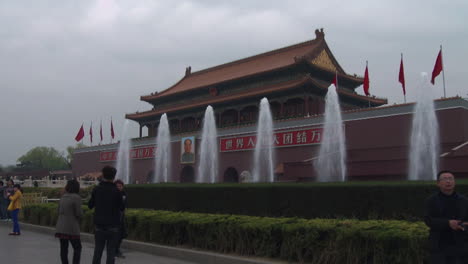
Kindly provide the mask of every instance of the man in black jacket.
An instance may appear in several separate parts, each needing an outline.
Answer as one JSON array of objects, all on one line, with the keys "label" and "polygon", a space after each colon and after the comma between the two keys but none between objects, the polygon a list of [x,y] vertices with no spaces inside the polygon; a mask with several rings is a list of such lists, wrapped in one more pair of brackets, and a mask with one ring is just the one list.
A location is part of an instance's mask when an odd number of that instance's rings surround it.
[{"label": "man in black jacket", "polygon": [[431,258],[431,263],[443,264],[448,263],[467,263],[467,247],[468,236],[465,232],[465,228],[468,233],[468,200],[462,195],[455,192],[455,181],[453,173],[449,171],[440,171],[437,176],[437,184],[440,191],[429,197],[426,201],[426,206],[425,223],[430,229],[429,238]]},{"label": "man in black jacket", "polygon": [[106,262],[108,264],[113,264],[115,261],[116,246],[119,238],[120,217],[120,213],[124,206],[121,193],[113,182],[116,174],[116,169],[110,166],[105,166],[102,170],[102,174],[103,178],[99,185],[93,189],[91,197],[87,206],[91,209],[95,208],[94,216],[95,232],[95,247],[92,264],[98,264],[100,263],[104,247],[106,246],[107,257]]}]

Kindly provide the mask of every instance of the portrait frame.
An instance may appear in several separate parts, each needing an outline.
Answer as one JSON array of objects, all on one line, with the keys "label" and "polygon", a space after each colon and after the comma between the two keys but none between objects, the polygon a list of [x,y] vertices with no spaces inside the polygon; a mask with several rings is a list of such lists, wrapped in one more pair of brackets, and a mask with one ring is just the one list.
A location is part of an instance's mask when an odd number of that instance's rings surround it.
[{"label": "portrait frame", "polygon": [[[183,164],[194,164],[196,159],[195,160],[196,154],[195,156],[196,150],[196,145],[195,136],[189,136],[185,137],[182,137],[180,143],[180,148],[181,152],[180,157],[180,163]],[[187,140],[187,143],[190,142],[190,147],[189,152],[185,152],[185,143]]]}]

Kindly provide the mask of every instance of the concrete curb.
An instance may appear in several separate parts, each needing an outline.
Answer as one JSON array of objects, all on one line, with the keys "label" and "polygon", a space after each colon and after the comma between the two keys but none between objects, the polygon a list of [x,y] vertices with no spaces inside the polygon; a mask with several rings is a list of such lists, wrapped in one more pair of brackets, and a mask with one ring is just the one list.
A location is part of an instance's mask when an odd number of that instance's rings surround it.
[{"label": "concrete curb", "polygon": [[[226,264],[286,264],[288,262],[271,259],[265,259],[253,257],[248,258],[239,256],[216,253],[204,251],[175,247],[161,245],[130,240],[123,240],[122,247],[124,248],[159,256],[177,259],[192,262],[203,264],[215,264],[219,263]],[[21,222],[20,225],[22,229],[45,234],[53,236],[55,233],[55,228],[52,227],[35,225]],[[94,244],[94,235],[81,232],[81,241]],[[11,222],[3,222],[3,224],[11,224]]]}]

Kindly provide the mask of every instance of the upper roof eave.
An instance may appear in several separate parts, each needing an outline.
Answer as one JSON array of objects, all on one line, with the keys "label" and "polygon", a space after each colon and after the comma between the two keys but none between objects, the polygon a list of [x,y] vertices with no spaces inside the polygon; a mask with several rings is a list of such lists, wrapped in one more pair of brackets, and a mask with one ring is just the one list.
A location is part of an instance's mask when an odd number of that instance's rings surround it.
[{"label": "upper roof eave", "polygon": [[315,39],[292,45],[252,56],[205,69],[192,73],[189,66],[186,70],[186,75],[175,84],[161,92],[149,95],[141,96],[141,100],[148,102],[161,97],[171,94],[178,94],[187,91],[217,84],[226,81],[230,81],[276,70],[296,64],[296,57],[301,57],[307,54],[313,53],[314,50],[322,50],[327,47],[325,43],[323,28],[321,31],[315,30],[316,37]]},{"label": "upper roof eave", "polygon": [[[321,67],[318,65],[314,64],[308,60],[304,59],[302,61],[311,67],[321,69],[319,70],[327,71],[332,74],[337,74],[339,83],[340,81],[340,79],[346,79],[350,81],[355,82],[357,86],[362,85],[364,79],[358,76],[351,75],[343,72],[344,73],[338,72],[334,73],[328,69]],[[332,81],[331,79],[330,82]]]},{"label": "upper roof eave", "polygon": [[[299,64],[304,63],[309,66],[314,68],[318,68],[322,70],[327,71],[333,74],[329,69],[323,68],[310,62],[306,57],[296,59],[291,63],[285,66],[258,72],[248,75],[240,76],[240,77],[220,82],[202,86],[195,87],[187,91],[182,91],[177,93],[173,93],[170,95],[176,95],[181,94],[195,90],[206,88],[215,85],[219,85],[227,82],[231,82],[236,81],[247,78],[251,78],[257,76],[271,72],[280,71],[289,68],[293,67]],[[356,76],[350,75],[346,73],[341,69],[337,74],[339,79],[346,79],[350,81],[355,83],[355,88],[363,83],[363,78]],[[141,96],[141,100],[150,103],[157,99],[165,97],[164,90],[162,93],[158,93],[145,96]],[[175,86],[186,78],[185,76],[175,84],[172,86]],[[339,65],[333,57],[334,63],[336,63],[337,67],[341,67]],[[332,56],[331,52],[328,53]]]},{"label": "upper roof eave", "polygon": [[[257,76],[271,72],[282,70],[293,67],[294,66],[302,62],[298,61],[297,61],[289,65],[271,70],[260,72],[255,73],[250,75],[247,75],[237,78],[221,82],[203,86],[196,87],[192,89],[187,91],[183,91],[176,93],[170,94],[173,95],[178,95],[189,92],[195,90],[211,87],[214,85],[219,85],[224,83],[236,81],[247,78],[251,78]],[[141,100],[150,103],[157,99],[163,98],[164,94],[158,93],[160,94],[156,94],[148,96],[141,96]]]},{"label": "upper roof eave", "polygon": [[[349,97],[361,100],[362,101],[368,101],[372,103],[374,103],[374,105],[383,105],[388,103],[388,100],[385,98],[380,98],[373,96],[367,96],[355,93],[356,92],[349,91],[345,89],[338,88],[338,94],[340,95]],[[315,78],[311,78],[312,83],[317,86],[321,88],[326,90],[329,86],[324,85],[323,82],[320,81]]]}]

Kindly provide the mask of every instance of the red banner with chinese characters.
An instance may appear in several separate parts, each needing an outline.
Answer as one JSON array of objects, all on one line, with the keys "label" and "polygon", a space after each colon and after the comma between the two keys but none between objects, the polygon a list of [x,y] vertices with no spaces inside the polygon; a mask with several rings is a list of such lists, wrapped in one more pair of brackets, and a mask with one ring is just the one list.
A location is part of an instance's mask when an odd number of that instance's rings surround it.
[{"label": "red banner with chinese characters", "polygon": [[[323,128],[312,128],[303,130],[287,131],[279,131],[274,134],[274,146],[279,147],[296,146],[303,145],[318,144],[322,141],[322,136]],[[256,144],[256,134],[251,136],[244,136],[224,138],[220,138],[220,152],[238,151],[254,149]]]},{"label": "red banner with chinese characters", "polygon": [[[145,159],[154,158],[156,154],[156,147],[152,146],[154,147],[147,147],[131,149],[130,154],[130,159]],[[117,160],[118,151],[114,150],[112,151],[103,151],[100,153],[100,157],[99,161],[102,162],[113,161]]]}]

